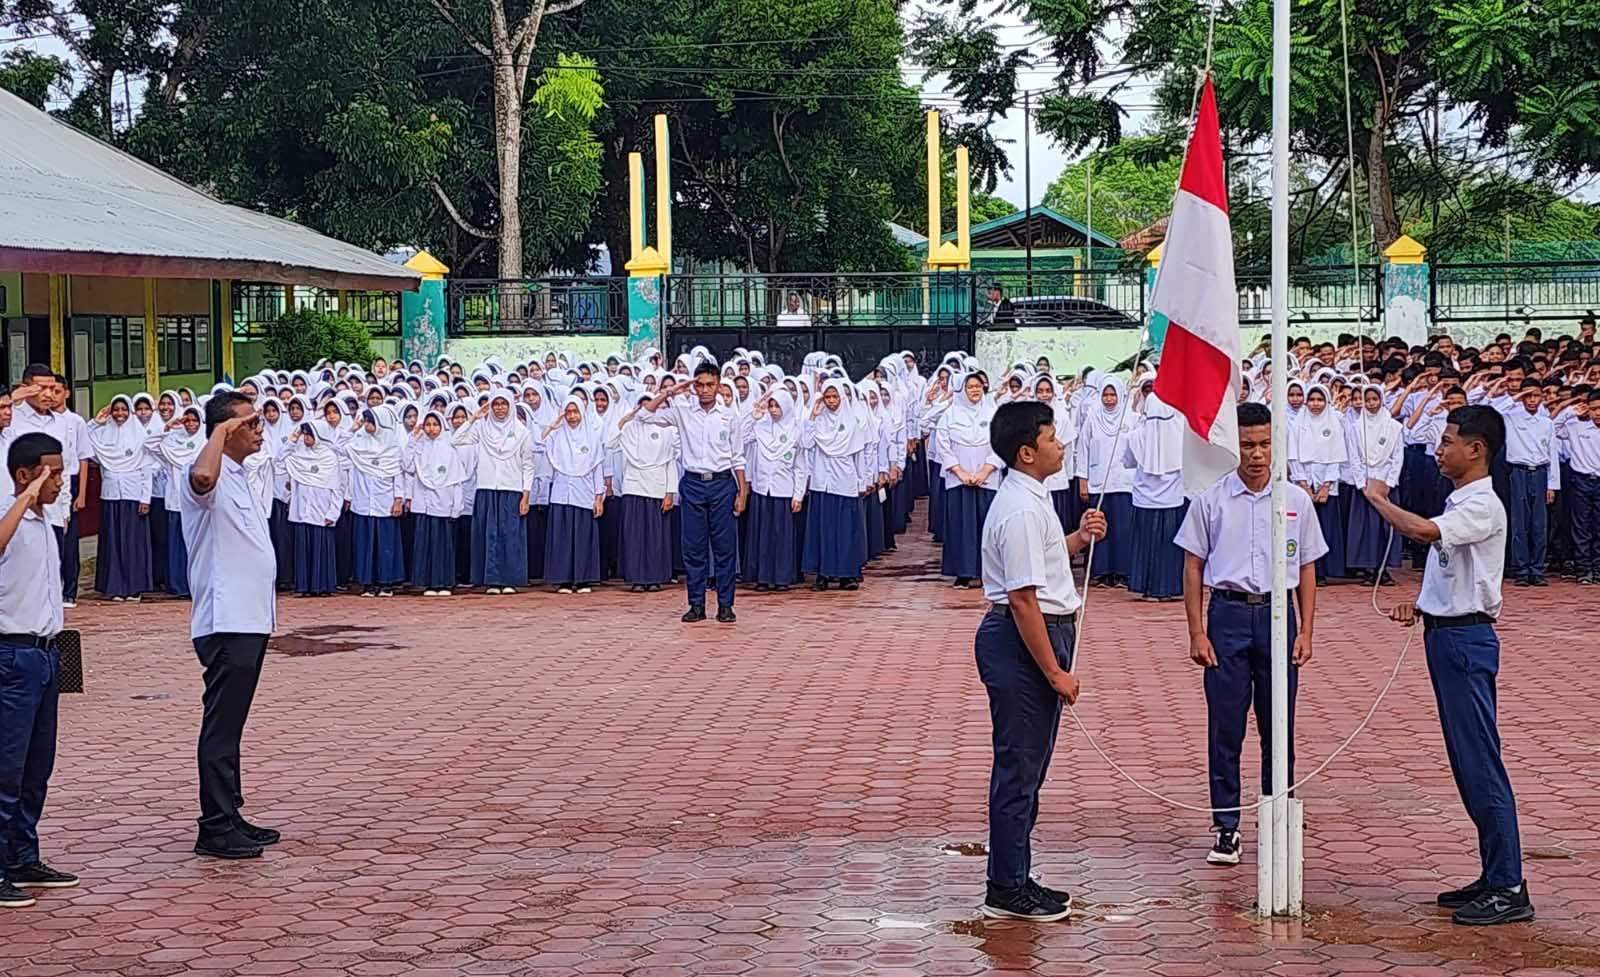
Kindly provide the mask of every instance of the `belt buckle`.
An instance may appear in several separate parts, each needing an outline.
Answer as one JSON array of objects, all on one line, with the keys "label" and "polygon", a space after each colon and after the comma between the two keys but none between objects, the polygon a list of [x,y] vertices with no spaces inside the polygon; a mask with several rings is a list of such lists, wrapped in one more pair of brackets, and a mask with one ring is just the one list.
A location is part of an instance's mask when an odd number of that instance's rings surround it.
[{"label": "belt buckle", "polygon": [[703,482],[708,482],[714,480],[714,473],[706,472],[701,472],[696,474],[697,479]]},{"label": "belt buckle", "polygon": [[1260,606],[1269,603],[1270,595],[1264,594],[1257,594],[1247,593],[1245,603],[1249,606]]}]

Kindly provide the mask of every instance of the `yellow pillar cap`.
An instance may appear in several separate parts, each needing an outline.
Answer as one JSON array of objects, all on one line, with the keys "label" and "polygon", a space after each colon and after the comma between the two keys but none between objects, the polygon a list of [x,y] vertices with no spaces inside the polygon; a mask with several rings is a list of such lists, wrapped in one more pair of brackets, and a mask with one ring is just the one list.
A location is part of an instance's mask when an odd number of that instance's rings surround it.
[{"label": "yellow pillar cap", "polygon": [[1147,263],[1152,267],[1159,266],[1161,259],[1164,246],[1164,241],[1159,243],[1147,253],[1146,258]]},{"label": "yellow pillar cap", "polygon": [[1384,251],[1384,257],[1394,264],[1419,264],[1423,262],[1427,252],[1426,247],[1408,235],[1402,235]]},{"label": "yellow pillar cap", "polygon": [[403,267],[418,272],[426,280],[441,280],[449,273],[450,269],[427,251],[421,250],[406,262]]},{"label": "yellow pillar cap", "polygon": [[624,267],[631,277],[652,277],[667,274],[669,269],[666,260],[654,246],[647,245],[642,248],[637,256],[625,263]]}]

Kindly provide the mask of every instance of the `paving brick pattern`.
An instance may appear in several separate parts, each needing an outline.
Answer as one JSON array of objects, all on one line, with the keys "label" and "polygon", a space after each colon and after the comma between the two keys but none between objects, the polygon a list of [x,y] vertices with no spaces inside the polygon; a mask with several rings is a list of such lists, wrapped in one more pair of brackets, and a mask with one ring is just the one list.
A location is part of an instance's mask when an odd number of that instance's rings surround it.
[{"label": "paving brick pattern", "polygon": [[[859,593],[740,595],[738,626],[680,625],[681,593],[375,600],[281,601],[281,622],[246,739],[245,785],[252,819],[284,829],[285,841],[258,861],[223,865],[192,857],[199,671],[188,642],[185,604],[83,605],[70,620],[85,631],[92,691],[64,699],[60,760],[43,829],[48,859],[85,877],[81,890],[43,894],[36,908],[0,913],[0,972],[7,976],[219,974],[378,977],[391,974],[864,975],[899,977],[1021,972],[1048,975],[1600,974],[1600,689],[1593,590],[1510,591],[1500,702],[1539,921],[1512,928],[1462,932],[1430,905],[1435,891],[1475,875],[1475,840],[1448,773],[1419,642],[1371,731],[1306,790],[1306,921],[1268,924],[1252,919],[1254,843],[1237,869],[1206,867],[1207,819],[1167,807],[1126,785],[1067,727],[1045,795],[1035,851],[1047,881],[1075,892],[1080,908],[1068,924],[980,922],[989,727],[971,652],[981,596],[939,583],[928,544],[912,542],[882,564]],[[1081,659],[1083,719],[1133,774],[1187,801],[1204,802],[1203,703],[1197,671],[1186,660],[1181,606],[1136,603],[1123,594],[1094,591]],[[1299,725],[1301,763],[1315,766],[1363,714],[1398,652],[1402,633],[1374,618],[1365,590],[1345,586],[1324,592],[1316,663],[1303,676]]]}]

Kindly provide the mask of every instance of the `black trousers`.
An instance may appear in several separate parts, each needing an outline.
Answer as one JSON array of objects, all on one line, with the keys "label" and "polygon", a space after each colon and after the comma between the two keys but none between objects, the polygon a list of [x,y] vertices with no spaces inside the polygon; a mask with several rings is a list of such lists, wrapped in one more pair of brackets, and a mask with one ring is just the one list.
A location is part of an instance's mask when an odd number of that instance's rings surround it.
[{"label": "black trousers", "polygon": [[203,716],[197,745],[201,834],[223,833],[240,819],[239,809],[244,803],[240,770],[240,747],[242,734],[262,671],[268,634],[216,633],[193,639],[196,654],[204,668]]},{"label": "black trousers", "polygon": [[[55,531],[60,552],[60,564],[63,601],[75,602],[78,595],[78,580],[80,571],[79,514],[69,501],[69,520],[65,527],[56,527]],[[79,477],[72,475],[68,486],[63,487],[75,501],[79,488]]]}]

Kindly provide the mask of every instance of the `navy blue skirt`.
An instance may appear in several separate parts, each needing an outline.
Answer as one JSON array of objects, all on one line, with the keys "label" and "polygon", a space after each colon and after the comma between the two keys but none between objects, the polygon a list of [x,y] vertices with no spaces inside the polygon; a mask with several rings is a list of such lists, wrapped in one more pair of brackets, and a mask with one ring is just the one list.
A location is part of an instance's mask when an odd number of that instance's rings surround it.
[{"label": "navy blue skirt", "polygon": [[862,574],[865,545],[865,521],[859,498],[816,491],[808,493],[806,509],[805,547],[802,562],[803,571],[831,579],[857,580]]},{"label": "navy blue skirt", "polygon": [[545,541],[548,529],[549,505],[531,505],[525,521],[526,525],[528,561],[528,574],[530,581],[543,579],[545,575]]},{"label": "navy blue skirt", "polygon": [[337,587],[336,527],[319,526],[293,522],[295,559],[294,575],[296,592],[308,596],[324,596],[332,594]]},{"label": "navy blue skirt", "polygon": [[352,568],[355,581],[364,586],[382,586],[400,583],[406,580],[399,519],[392,517],[378,517],[355,514],[352,519]]},{"label": "navy blue skirt", "polygon": [[519,509],[522,493],[508,490],[478,489],[475,495],[471,544],[471,580],[474,585],[488,587],[525,586],[529,583],[526,526]]},{"label": "navy blue skirt", "polygon": [[1062,526],[1063,534],[1069,534],[1077,530],[1083,511],[1075,486],[1062,490],[1054,490],[1050,492],[1052,505]]},{"label": "navy blue skirt", "polygon": [[150,508],[147,517],[151,543],[152,561],[152,590],[167,589],[169,568],[168,547],[168,514],[163,497],[153,496],[150,502]]},{"label": "navy blue skirt", "polygon": [[926,446],[924,441],[919,440],[915,450],[908,458],[904,481],[908,486],[910,496],[913,501],[928,494],[929,486],[929,475],[926,456]]},{"label": "navy blue skirt", "polygon": [[1348,569],[1377,570],[1387,548],[1386,568],[1400,566],[1404,540],[1397,532],[1390,541],[1391,529],[1363,494],[1357,493],[1351,501],[1346,538],[1345,560]]},{"label": "navy blue skirt", "polygon": [[413,543],[410,579],[415,588],[426,590],[447,590],[455,587],[457,576],[455,521],[447,517],[433,516],[413,513]]},{"label": "navy blue skirt", "polygon": [[946,576],[969,579],[981,579],[981,545],[984,524],[995,494],[992,490],[964,485],[945,490],[941,518],[944,542],[941,558],[941,573]]},{"label": "navy blue skirt", "polygon": [[401,537],[402,579],[410,579],[411,562],[415,546],[415,515],[407,510],[398,518],[400,526]]},{"label": "navy blue skirt", "polygon": [[615,495],[604,500],[602,514],[599,520],[600,560],[601,576],[596,580],[610,580],[620,575],[620,558],[623,536],[622,500]]},{"label": "navy blue skirt", "polygon": [[863,498],[862,506],[866,528],[866,560],[874,559],[882,553],[886,546],[886,527],[883,504],[879,501],[876,488]]},{"label": "navy blue skirt", "polygon": [[293,545],[294,533],[288,517],[288,502],[274,499],[269,519],[269,534],[273,544],[277,569],[277,585],[281,590],[293,587],[295,566]]},{"label": "navy blue skirt", "polygon": [[462,585],[471,585],[472,578],[473,516],[463,515],[454,518],[457,574],[457,584]]},{"label": "navy blue skirt", "polygon": [[792,511],[792,499],[788,497],[775,497],[751,493],[749,515],[752,524],[751,547],[744,564],[747,579],[754,583],[772,586],[787,586],[798,581],[797,537],[799,515]]},{"label": "navy blue skirt", "polygon": [[621,578],[628,584],[648,585],[668,583],[672,577],[671,514],[662,511],[660,499],[631,495],[626,495],[610,501],[618,504],[622,538],[626,541],[619,554]]},{"label": "navy blue skirt", "polygon": [[1107,492],[1102,501],[1097,494],[1091,493],[1090,504],[1098,502],[1107,519],[1107,536],[1096,543],[1091,570],[1091,577],[1116,577],[1126,580],[1132,573],[1134,540],[1133,523],[1134,511],[1130,492]]},{"label": "navy blue skirt", "polygon": [[335,554],[336,582],[341,586],[348,584],[353,578],[353,515],[349,508],[342,509],[334,527],[335,533]]},{"label": "navy blue skirt", "polygon": [[164,552],[167,560],[166,589],[172,595],[182,597],[190,596],[187,565],[188,559],[186,544],[183,536],[181,512],[167,512],[165,520],[167,536]]},{"label": "navy blue skirt", "polygon": [[1318,522],[1328,548],[1328,553],[1317,561],[1317,572],[1320,578],[1344,578],[1347,574],[1345,555],[1345,531],[1340,496],[1331,496],[1326,503],[1316,504]]},{"label": "navy blue skirt", "polygon": [[599,581],[601,572],[600,533],[599,522],[590,508],[554,503],[549,508],[548,524],[545,548],[545,581],[558,586],[591,584]]},{"label": "navy blue skirt", "polygon": [[928,528],[935,542],[941,542],[943,537],[942,530],[942,513],[947,492],[942,476],[935,471],[930,473],[928,519]]},{"label": "navy blue skirt", "polygon": [[1182,505],[1168,508],[1133,508],[1133,563],[1129,578],[1129,588],[1131,592],[1154,598],[1168,598],[1182,596],[1184,558],[1185,552],[1173,542],[1188,509],[1188,499]]},{"label": "navy blue skirt", "polygon": [[137,511],[140,504],[137,500],[119,501],[102,500],[97,554],[96,591],[107,597],[136,597],[152,590],[151,545],[148,518]]}]

